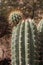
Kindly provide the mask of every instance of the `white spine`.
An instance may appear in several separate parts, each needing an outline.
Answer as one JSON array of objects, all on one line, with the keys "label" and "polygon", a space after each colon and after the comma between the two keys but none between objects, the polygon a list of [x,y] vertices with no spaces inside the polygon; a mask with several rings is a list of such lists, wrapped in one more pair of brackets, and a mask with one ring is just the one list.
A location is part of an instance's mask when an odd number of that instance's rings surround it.
[{"label": "white spine", "polygon": [[24,22],[22,22],[20,27],[20,31],[19,34],[20,32],[19,37],[19,65],[22,65],[21,57],[22,59],[21,54],[21,39],[22,33],[21,35],[22,29],[22,25],[23,27],[22,23]]},{"label": "white spine", "polygon": [[28,37],[27,29],[28,31],[27,26],[28,24],[26,20],[25,25],[25,59],[26,65],[28,65],[28,60],[29,62],[28,55],[28,47],[27,49],[28,44],[27,39],[28,41],[27,35]]},{"label": "white spine", "polygon": [[16,30],[14,26],[13,32],[12,35],[13,33],[12,38],[12,48],[13,48],[15,49],[11,50],[13,54],[12,57],[13,61],[12,59],[12,64],[15,65],[16,65],[16,58],[15,54],[16,56],[15,48],[15,44],[16,44],[15,40],[16,40],[17,29],[16,27]]}]

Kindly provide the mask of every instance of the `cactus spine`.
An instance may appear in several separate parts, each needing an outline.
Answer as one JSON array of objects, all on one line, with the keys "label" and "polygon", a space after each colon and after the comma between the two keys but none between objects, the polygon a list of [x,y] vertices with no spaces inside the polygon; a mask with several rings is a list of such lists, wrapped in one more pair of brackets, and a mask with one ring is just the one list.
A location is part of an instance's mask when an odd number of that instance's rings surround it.
[{"label": "cactus spine", "polygon": [[38,57],[39,55],[37,49],[38,51],[37,43],[38,45],[37,38],[37,31],[36,27],[31,19],[31,21],[28,20],[28,19],[25,21],[23,21],[18,24],[18,25],[13,28],[12,37],[12,46],[11,44],[12,48],[11,46],[12,52],[12,65],[38,65]]},{"label": "cactus spine", "polygon": [[38,37],[40,46],[40,50],[39,48],[40,51],[39,53],[40,55],[40,59],[39,57],[40,61],[40,64],[43,65],[43,18],[39,23],[37,28],[38,30]]}]

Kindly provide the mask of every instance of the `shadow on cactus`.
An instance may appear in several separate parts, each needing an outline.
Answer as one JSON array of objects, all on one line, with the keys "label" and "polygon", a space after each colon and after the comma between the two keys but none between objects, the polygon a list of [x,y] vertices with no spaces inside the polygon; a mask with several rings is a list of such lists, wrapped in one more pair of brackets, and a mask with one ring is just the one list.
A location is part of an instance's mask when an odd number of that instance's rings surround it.
[{"label": "shadow on cactus", "polygon": [[22,12],[18,10],[16,11],[12,11],[9,16],[9,22],[14,24],[16,26],[22,19]]}]

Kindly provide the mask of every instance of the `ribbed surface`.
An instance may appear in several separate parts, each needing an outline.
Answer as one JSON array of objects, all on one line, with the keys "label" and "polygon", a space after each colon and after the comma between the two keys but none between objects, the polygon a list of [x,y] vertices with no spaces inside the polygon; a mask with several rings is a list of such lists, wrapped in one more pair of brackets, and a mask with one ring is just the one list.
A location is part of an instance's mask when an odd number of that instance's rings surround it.
[{"label": "ribbed surface", "polygon": [[43,18],[39,23],[37,28],[38,30],[38,38],[40,45],[40,50],[39,48],[40,51],[39,52],[40,56],[39,61],[40,59],[40,64],[38,65],[43,65]]},{"label": "ribbed surface", "polygon": [[23,21],[17,25],[18,26],[13,28],[12,39],[12,46],[11,44],[12,48],[11,46],[12,52],[12,65],[38,65],[39,64],[38,57],[39,57],[38,50],[38,46],[37,35],[37,31],[36,27],[32,21],[26,20],[27,21]]}]

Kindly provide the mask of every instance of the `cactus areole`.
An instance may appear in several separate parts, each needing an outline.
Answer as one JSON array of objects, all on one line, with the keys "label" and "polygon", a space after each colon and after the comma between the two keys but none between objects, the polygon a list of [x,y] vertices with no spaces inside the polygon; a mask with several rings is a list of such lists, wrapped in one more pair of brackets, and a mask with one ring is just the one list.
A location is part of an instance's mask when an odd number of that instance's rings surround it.
[{"label": "cactus areole", "polygon": [[27,20],[29,19],[26,20],[21,22],[16,26],[13,28],[12,35],[12,43],[11,47],[12,53],[12,65],[38,65],[38,57],[39,55],[37,49],[38,51],[37,43],[38,45],[37,38],[37,30],[35,25],[32,20]]}]

